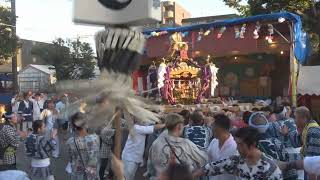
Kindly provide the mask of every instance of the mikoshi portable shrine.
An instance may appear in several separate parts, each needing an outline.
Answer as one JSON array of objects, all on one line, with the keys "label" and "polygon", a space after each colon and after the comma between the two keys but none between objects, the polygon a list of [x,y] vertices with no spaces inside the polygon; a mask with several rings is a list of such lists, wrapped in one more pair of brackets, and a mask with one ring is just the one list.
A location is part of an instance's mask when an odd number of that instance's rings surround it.
[{"label": "mikoshi portable shrine", "polygon": [[144,32],[147,40],[144,59],[140,69],[133,74],[133,85],[138,94],[159,99],[166,104],[216,104],[219,98],[231,98],[239,102],[253,102],[258,99],[273,99],[279,96],[287,97],[294,106],[297,102],[297,78],[299,65],[304,64],[308,55],[309,47],[307,35],[302,29],[302,22],[298,15],[286,12],[254,16],[243,18],[230,19],[201,24],[171,28],[162,28]]}]

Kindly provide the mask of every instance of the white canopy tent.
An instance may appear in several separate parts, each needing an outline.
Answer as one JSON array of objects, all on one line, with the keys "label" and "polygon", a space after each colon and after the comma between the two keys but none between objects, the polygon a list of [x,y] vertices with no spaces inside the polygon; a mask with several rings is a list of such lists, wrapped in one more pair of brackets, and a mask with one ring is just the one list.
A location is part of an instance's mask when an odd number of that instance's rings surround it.
[{"label": "white canopy tent", "polygon": [[297,88],[297,93],[301,95],[320,95],[320,66],[300,66],[298,79]]}]

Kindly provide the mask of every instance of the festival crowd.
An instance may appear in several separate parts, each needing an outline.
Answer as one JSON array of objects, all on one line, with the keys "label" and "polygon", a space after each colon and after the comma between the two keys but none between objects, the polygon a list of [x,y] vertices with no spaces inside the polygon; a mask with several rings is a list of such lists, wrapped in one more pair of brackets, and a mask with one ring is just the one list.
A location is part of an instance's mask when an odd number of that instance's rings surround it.
[{"label": "festival crowd", "polygon": [[[66,94],[59,97],[55,95],[51,97],[42,93],[27,92],[14,97],[4,116],[5,122],[0,125],[0,180],[11,179],[51,180],[55,179],[53,171],[52,158],[59,158],[61,145],[67,147],[69,159],[65,169],[71,180],[94,180],[111,179],[132,180],[137,179],[139,173],[143,171],[144,179],[171,180],[233,180],[240,179],[251,180],[262,179],[278,180],[285,179],[290,180],[301,179],[316,180],[320,174],[320,125],[312,119],[312,112],[307,107],[298,107],[294,109],[287,103],[283,102],[275,106],[267,106],[260,108],[254,108],[250,111],[241,111],[239,105],[236,104],[228,108],[211,111],[205,111],[201,108],[195,109],[185,109],[178,113],[161,113],[161,122],[152,124],[145,120],[140,120],[130,114],[130,119],[126,119],[123,111],[119,106],[115,110],[115,114],[119,113],[121,118],[122,146],[120,160],[113,155],[116,140],[115,120],[98,129],[90,130],[87,113],[79,106],[79,111],[71,114],[67,107],[76,99]],[[24,148],[25,154],[30,159],[31,165],[29,172],[18,171],[16,165],[16,153],[18,148]],[[64,144],[59,138],[59,134],[64,134],[67,138]],[[105,103],[97,98],[97,104]]]}]

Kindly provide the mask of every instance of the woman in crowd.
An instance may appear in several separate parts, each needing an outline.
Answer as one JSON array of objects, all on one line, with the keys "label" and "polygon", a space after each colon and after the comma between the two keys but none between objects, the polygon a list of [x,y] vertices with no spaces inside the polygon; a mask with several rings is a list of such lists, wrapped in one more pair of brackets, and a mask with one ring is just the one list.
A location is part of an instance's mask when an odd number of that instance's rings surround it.
[{"label": "woman in crowd", "polygon": [[11,112],[16,113],[18,112],[19,105],[20,99],[21,99],[19,94],[17,94],[19,93],[15,94],[13,98],[11,100]]},{"label": "woman in crowd", "polygon": [[53,173],[51,169],[50,157],[49,157],[52,152],[54,149],[56,143],[54,139],[48,139],[45,135],[46,128],[45,125],[44,121],[40,120],[37,120],[33,122],[33,133],[27,138],[25,143],[26,147],[26,152],[27,156],[31,157],[31,179],[34,180],[54,180]]},{"label": "woman in crowd", "polygon": [[74,137],[69,138],[66,144],[67,144],[70,159],[71,169],[71,180],[95,180],[100,178],[97,172],[98,167],[99,143],[99,137],[95,134],[87,134],[87,119],[85,114],[78,112],[71,117],[71,123],[74,130]]},{"label": "woman in crowd", "polygon": [[32,122],[33,116],[32,118],[33,108],[33,104],[30,100],[31,95],[30,97],[29,93],[23,93],[23,97],[21,101],[19,102],[18,111],[18,112],[22,114],[23,119],[22,126],[22,131],[26,131],[32,128]]},{"label": "woman in crowd", "polygon": [[[285,157],[284,161],[290,161],[299,160],[302,158],[300,152],[300,148],[297,148],[295,141],[294,141],[289,137],[296,135],[294,134],[298,134],[298,130],[297,125],[295,120],[291,118],[288,118],[288,114],[291,114],[286,110],[288,109],[283,106],[278,106],[280,107],[276,107],[274,112],[277,119],[276,121],[272,122],[269,124],[269,128],[267,132],[270,136],[275,138],[279,140],[279,141],[283,143],[284,147],[282,150]],[[292,171],[291,175],[288,176],[296,176],[297,172]],[[298,176],[302,178],[303,178],[303,173],[298,172]],[[288,133],[284,133],[284,130],[288,131],[286,132]],[[286,173],[285,176],[287,176]]]},{"label": "woman in crowd", "polygon": [[285,159],[284,158],[282,154],[282,149],[284,148],[281,142],[275,138],[266,133],[269,127],[269,123],[263,112],[255,112],[250,116],[249,121],[249,126],[257,129],[259,133],[259,135],[258,148],[267,155],[272,157],[273,159],[282,161]]},{"label": "woman in crowd", "polygon": [[0,171],[8,170],[12,170],[16,169],[16,149],[17,149],[19,145],[18,136],[16,132],[15,126],[17,123],[17,115],[15,114],[6,114],[5,117],[5,123],[1,125],[0,126]]},{"label": "woman in crowd", "polygon": [[51,139],[55,139],[56,143],[57,143],[52,155],[54,158],[58,158],[59,157],[60,149],[58,134],[59,125],[58,124],[57,119],[58,115],[58,111],[55,108],[54,102],[52,101],[48,101],[48,105],[47,109],[43,110],[41,114],[40,119],[44,121],[46,128],[46,136],[48,139],[53,138]]}]

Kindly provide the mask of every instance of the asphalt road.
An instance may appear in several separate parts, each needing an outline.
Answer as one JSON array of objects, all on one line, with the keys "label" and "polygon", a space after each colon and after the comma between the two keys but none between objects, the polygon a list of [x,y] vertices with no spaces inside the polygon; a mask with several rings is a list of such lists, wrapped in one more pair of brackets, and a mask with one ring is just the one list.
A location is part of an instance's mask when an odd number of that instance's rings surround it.
[{"label": "asphalt road", "polygon": [[[61,145],[61,150],[60,157],[56,159],[52,158],[51,157],[51,162],[53,170],[55,176],[55,180],[67,180],[69,179],[68,175],[65,170],[66,165],[68,160],[66,146],[64,146],[64,142],[66,141],[63,141],[62,137],[60,137]],[[24,144],[22,142],[18,149],[17,154],[17,167],[18,169],[26,172],[29,173],[30,169],[30,164],[31,160],[25,154]]]},{"label": "asphalt road", "polygon": [[[56,159],[52,158],[51,157],[51,162],[53,170],[55,176],[55,180],[67,180],[70,178],[69,177],[65,170],[68,161],[68,157],[67,150],[65,145],[65,141],[63,138],[61,134],[59,134],[61,146],[59,147],[61,148],[60,157]],[[26,172],[29,173],[30,169],[30,158],[28,158],[25,154],[24,145],[22,142],[18,149],[17,154],[17,167],[18,169]],[[143,178],[142,175],[145,171],[145,168],[140,168],[137,173],[135,180],[144,180],[147,178]]]}]

